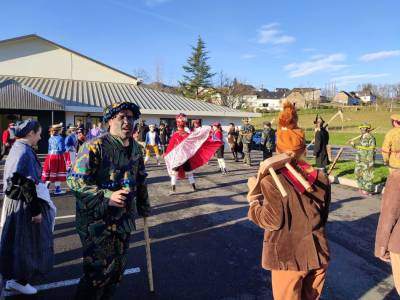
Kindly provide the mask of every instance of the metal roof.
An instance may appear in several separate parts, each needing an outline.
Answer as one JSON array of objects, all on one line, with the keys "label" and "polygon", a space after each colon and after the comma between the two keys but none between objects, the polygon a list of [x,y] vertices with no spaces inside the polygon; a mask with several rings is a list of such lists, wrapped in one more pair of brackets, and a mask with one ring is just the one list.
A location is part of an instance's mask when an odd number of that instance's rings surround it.
[{"label": "metal roof", "polygon": [[14,80],[10,79],[11,80],[6,80],[0,83],[0,109],[15,109],[38,110],[43,110],[64,111],[65,107],[53,99]]},{"label": "metal roof", "polygon": [[47,78],[0,75],[0,82],[12,79],[45,95],[55,100],[64,105],[66,111],[71,111],[88,110],[93,112],[101,110],[112,103],[123,101],[128,101],[138,104],[144,114],[150,114],[161,115],[172,114],[183,112],[189,115],[210,116],[255,117],[260,115],[258,114],[239,111],[234,109],[184,97],[126,83],[111,83]]}]

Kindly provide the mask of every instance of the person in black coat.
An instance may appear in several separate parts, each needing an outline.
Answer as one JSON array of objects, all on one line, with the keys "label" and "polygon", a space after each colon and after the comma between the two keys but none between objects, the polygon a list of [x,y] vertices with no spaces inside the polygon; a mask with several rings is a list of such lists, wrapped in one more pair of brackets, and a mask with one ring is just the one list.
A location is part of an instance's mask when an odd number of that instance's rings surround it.
[{"label": "person in black coat", "polygon": [[316,159],[316,167],[325,171],[326,171],[326,166],[330,163],[327,150],[327,146],[329,142],[329,134],[326,128],[326,126],[324,126],[324,121],[318,114],[314,122],[315,126],[315,134],[314,155]]}]

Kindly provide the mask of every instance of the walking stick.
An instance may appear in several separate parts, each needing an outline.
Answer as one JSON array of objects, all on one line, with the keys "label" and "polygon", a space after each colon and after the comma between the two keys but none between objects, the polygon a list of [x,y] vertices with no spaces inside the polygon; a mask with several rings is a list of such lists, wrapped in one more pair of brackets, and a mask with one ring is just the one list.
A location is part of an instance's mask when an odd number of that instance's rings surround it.
[{"label": "walking stick", "polygon": [[339,158],[344,150],[344,147],[342,147],[338,152],[334,160],[327,173],[328,175],[329,176],[336,164]]},{"label": "walking stick", "polygon": [[146,259],[147,263],[148,279],[150,292],[154,292],[153,276],[152,265],[151,251],[150,246],[150,242],[149,231],[147,223],[147,218],[145,217],[143,218],[144,224],[144,235],[145,239]]},{"label": "walking stick", "polygon": [[[351,142],[356,140],[360,138],[360,136],[361,138],[363,134],[361,134],[357,136],[351,139],[350,139],[346,142],[347,144],[351,143]],[[376,127],[369,130],[369,132],[371,132],[381,127]]]}]

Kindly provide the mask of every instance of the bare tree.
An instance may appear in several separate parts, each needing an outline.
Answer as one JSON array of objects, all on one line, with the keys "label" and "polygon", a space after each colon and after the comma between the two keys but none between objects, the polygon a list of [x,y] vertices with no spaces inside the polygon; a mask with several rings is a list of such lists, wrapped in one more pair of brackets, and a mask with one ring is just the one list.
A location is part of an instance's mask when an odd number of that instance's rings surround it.
[{"label": "bare tree", "polygon": [[155,82],[161,84],[163,83],[163,62],[161,60],[157,60],[155,64]]},{"label": "bare tree", "polygon": [[133,70],[133,75],[139,79],[140,80],[146,83],[150,82],[151,79],[149,74],[145,69],[141,68],[137,68]]},{"label": "bare tree", "polygon": [[321,95],[327,97],[328,99],[332,99],[337,94],[338,90],[336,86],[336,82],[328,82],[330,83],[326,83],[324,88],[322,89],[321,90]]},{"label": "bare tree", "polygon": [[221,95],[221,101],[222,105],[232,108],[241,108],[244,102],[244,98],[243,96],[255,93],[254,92],[254,87],[251,86],[239,81],[237,78],[233,78],[229,76],[222,71],[221,70],[218,74],[217,92]]}]

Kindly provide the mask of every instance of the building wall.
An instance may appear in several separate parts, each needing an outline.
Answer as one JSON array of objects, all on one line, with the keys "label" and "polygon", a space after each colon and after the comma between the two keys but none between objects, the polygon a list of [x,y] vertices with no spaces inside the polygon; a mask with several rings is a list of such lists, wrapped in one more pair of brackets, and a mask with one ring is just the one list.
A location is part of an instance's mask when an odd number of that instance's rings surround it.
[{"label": "building wall", "polygon": [[297,108],[305,108],[305,104],[306,104],[304,96],[299,92],[295,91],[297,92],[293,92],[290,94],[288,96],[285,100],[291,102],[291,103],[295,103]]},{"label": "building wall", "polygon": [[68,79],[107,82],[113,82],[137,84],[135,79],[87,59],[61,48],[57,47],[52,44],[36,38],[31,38],[18,41],[14,41],[0,45],[0,69],[2,74],[7,75],[37,77]]},{"label": "building wall", "polygon": [[299,108],[310,108],[315,106],[319,104],[321,99],[321,91],[318,89],[311,91],[304,91],[302,92],[298,91],[294,91],[291,93],[284,99],[282,100],[287,100],[293,103],[296,103],[296,107]]},{"label": "building wall", "polygon": [[[281,99],[257,99],[253,104],[255,108],[265,108],[268,110],[280,110],[282,106],[281,103]],[[264,106],[264,104],[267,104],[267,106]]]},{"label": "building wall", "polygon": [[334,102],[335,102],[347,105],[348,103],[349,105],[349,97],[344,93],[342,92],[340,92],[334,96],[333,101]]}]

